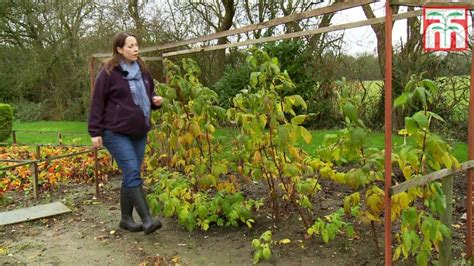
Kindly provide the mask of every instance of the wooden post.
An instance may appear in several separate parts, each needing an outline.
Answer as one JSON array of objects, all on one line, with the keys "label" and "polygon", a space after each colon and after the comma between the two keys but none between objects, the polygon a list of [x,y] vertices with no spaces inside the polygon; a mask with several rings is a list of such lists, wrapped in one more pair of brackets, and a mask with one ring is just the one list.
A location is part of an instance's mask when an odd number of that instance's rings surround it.
[{"label": "wooden post", "polygon": [[[446,197],[446,208],[445,212],[441,216],[441,222],[447,226],[448,228],[452,229],[452,212],[453,180],[453,176],[451,175],[442,179],[442,188],[444,193]],[[441,244],[440,255],[440,266],[448,266],[450,265],[452,249],[452,236],[444,238]]]},{"label": "wooden post", "polygon": [[386,1],[385,6],[385,81],[384,85],[385,89],[385,116],[384,114],[385,122],[385,148],[384,191],[385,192],[384,199],[384,219],[385,257],[385,266],[392,266],[392,256],[391,207],[391,198],[390,194],[392,169],[392,159],[391,155],[392,151],[392,58],[392,9],[389,1]]},{"label": "wooden post", "polygon": [[12,134],[13,144],[17,144],[16,131],[14,130],[13,129]]},{"label": "wooden post", "polygon": [[62,145],[63,143],[62,139],[62,135],[61,132],[58,132],[58,139],[59,145]]},{"label": "wooden post", "polygon": [[33,179],[34,199],[38,199],[39,192],[38,189],[38,167],[37,162],[33,162],[31,165],[31,172]]},{"label": "wooden post", "polygon": [[94,148],[94,177],[95,185],[96,197],[97,199],[99,195],[98,172],[99,164],[98,159],[98,155],[97,148]]},{"label": "wooden post", "polygon": [[40,145],[36,145],[36,160],[41,160],[41,150]]},{"label": "wooden post", "polygon": [[[466,248],[467,258],[472,259],[473,233],[473,204],[474,196],[473,194],[474,170],[470,168],[467,172],[467,189],[466,210],[467,216],[466,227]],[[470,82],[470,86],[468,120],[468,160],[474,160],[474,81],[473,83],[474,75],[474,64],[471,64]],[[471,62],[474,62],[474,53],[471,48]],[[471,16],[473,23],[474,21],[474,16]],[[472,34],[471,36],[471,42],[472,40]]]}]

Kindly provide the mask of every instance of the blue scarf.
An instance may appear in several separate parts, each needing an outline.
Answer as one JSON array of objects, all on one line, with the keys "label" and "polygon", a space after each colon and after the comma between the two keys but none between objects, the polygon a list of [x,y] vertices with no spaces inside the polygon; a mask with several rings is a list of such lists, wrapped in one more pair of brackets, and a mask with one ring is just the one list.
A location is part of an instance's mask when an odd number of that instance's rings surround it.
[{"label": "blue scarf", "polygon": [[151,111],[151,105],[150,100],[147,94],[145,86],[143,80],[141,71],[138,63],[135,61],[130,65],[123,61],[119,62],[124,74],[124,79],[128,80],[129,85],[134,103],[140,107],[144,114],[147,125],[149,124],[149,120]]}]

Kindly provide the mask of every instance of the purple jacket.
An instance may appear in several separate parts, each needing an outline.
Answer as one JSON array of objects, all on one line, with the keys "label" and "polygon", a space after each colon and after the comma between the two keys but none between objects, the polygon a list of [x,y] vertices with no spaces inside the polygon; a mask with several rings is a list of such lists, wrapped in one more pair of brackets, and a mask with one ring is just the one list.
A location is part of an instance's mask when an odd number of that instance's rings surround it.
[{"label": "purple jacket", "polygon": [[[111,71],[110,75],[102,68],[97,76],[92,97],[89,117],[88,122],[88,130],[91,137],[102,136],[103,129],[107,129],[113,132],[134,136],[144,136],[150,129],[150,123],[146,123],[144,115],[141,109],[134,103],[129,86],[128,81],[123,78],[122,70],[119,65]],[[155,95],[154,90],[154,81],[148,73],[143,73],[142,76],[147,92],[149,96],[152,109],[158,109],[152,102],[152,97]]]}]

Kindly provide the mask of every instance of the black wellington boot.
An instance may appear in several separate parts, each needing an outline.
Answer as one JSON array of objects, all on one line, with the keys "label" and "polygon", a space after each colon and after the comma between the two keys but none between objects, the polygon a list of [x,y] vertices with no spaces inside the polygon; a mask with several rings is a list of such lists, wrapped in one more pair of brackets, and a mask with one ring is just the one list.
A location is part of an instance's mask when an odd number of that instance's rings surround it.
[{"label": "black wellington boot", "polygon": [[143,231],[143,227],[142,225],[135,222],[132,215],[133,211],[133,203],[131,198],[129,194],[129,189],[122,187],[121,186],[120,199],[121,218],[120,225],[119,223],[120,228],[127,230],[131,232],[136,232]]},{"label": "black wellington boot", "polygon": [[143,229],[146,235],[154,232],[162,227],[162,223],[158,220],[154,220],[151,216],[142,186],[133,188],[129,188],[129,194],[132,200],[133,204],[142,220],[143,224]]}]

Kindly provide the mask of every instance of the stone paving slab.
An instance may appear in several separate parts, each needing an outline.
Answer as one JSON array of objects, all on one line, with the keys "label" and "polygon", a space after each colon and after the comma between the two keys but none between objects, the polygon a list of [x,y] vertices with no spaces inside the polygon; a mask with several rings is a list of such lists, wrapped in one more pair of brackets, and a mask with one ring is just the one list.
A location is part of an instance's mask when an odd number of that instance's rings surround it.
[{"label": "stone paving slab", "polygon": [[15,210],[4,212],[0,212],[0,225],[6,225],[30,221],[43,218],[62,214],[67,213],[71,211],[67,206],[60,202],[54,202],[52,203],[39,205],[31,207]]}]

